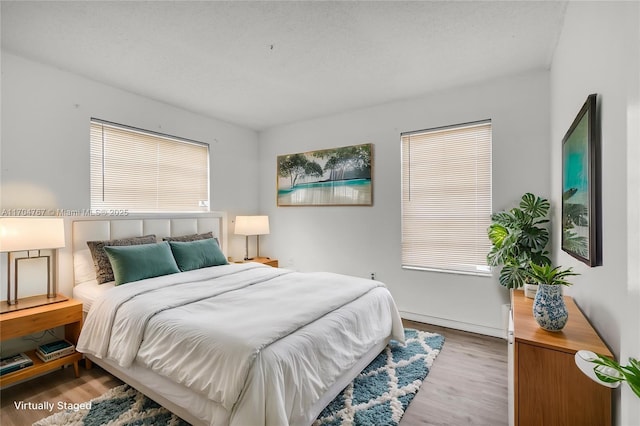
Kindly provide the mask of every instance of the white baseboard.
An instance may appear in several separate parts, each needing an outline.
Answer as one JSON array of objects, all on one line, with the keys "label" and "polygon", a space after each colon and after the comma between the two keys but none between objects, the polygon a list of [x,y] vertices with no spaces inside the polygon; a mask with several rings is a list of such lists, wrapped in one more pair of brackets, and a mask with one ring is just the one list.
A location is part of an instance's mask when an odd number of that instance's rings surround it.
[{"label": "white baseboard", "polygon": [[400,311],[401,317],[405,319],[454,329],[481,334],[506,339],[506,329],[489,327],[452,320],[404,311]]}]

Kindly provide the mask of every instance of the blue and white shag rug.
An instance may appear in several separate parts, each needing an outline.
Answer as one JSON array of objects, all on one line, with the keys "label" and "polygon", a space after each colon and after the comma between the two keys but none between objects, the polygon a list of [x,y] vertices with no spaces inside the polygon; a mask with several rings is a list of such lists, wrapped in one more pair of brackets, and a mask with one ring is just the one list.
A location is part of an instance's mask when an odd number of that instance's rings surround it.
[{"label": "blue and white shag rug", "polygon": [[[438,334],[409,329],[405,329],[406,346],[392,340],[382,353],[367,366],[321,413],[313,426],[340,426],[344,425],[377,426],[393,426],[398,424],[406,409],[416,394],[444,343],[444,337]],[[188,424],[128,385],[121,385],[92,400],[89,409],[74,411],[62,411],[37,422],[33,426],[52,426],[73,425],[92,426],[109,425],[128,426],[147,425],[188,426]]]}]

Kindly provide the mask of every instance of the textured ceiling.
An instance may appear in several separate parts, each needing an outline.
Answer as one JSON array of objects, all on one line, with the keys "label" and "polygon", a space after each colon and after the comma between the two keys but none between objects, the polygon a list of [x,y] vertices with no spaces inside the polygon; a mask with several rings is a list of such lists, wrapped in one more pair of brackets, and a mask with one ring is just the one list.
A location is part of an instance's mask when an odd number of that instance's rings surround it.
[{"label": "textured ceiling", "polygon": [[534,69],[548,68],[560,33],[566,3],[554,1],[484,1],[296,2],[169,2],[68,2],[64,1],[16,2],[2,0],[2,48],[19,55],[88,77],[95,80],[192,111],[258,130],[281,124],[421,95],[434,91]]}]

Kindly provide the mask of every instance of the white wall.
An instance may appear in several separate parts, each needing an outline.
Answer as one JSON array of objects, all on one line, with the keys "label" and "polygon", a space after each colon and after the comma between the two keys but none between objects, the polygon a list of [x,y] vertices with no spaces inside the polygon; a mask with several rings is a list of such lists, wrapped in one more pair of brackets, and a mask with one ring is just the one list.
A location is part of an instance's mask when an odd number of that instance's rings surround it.
[{"label": "white wall", "polygon": [[[568,293],[572,295],[619,360],[626,364],[628,357],[640,358],[640,249],[640,188],[639,184],[640,88],[640,4],[636,2],[570,2],[566,12],[564,28],[554,57],[551,72],[551,149],[552,191],[556,217],[560,217],[561,184],[561,140],[589,93],[598,93],[600,99],[601,123],[603,266],[590,268],[560,250],[560,227],[554,227],[555,261],[564,266],[571,266],[583,275],[576,277]],[[616,392],[616,425],[636,425],[640,420],[640,400],[625,386]]]},{"label": "white wall", "polygon": [[[503,336],[501,305],[508,302],[508,291],[499,286],[496,279],[431,272],[402,270],[400,266],[401,229],[400,214],[400,136],[402,132],[486,119],[493,119],[493,207],[495,211],[511,207],[524,192],[530,191],[545,196],[549,196],[549,99],[548,72],[542,70],[472,86],[442,91],[426,97],[387,104],[270,129],[260,134],[260,205],[262,213],[270,215],[272,233],[262,239],[263,253],[279,259],[282,265],[305,271],[325,270],[365,277],[374,271],[378,279],[387,284],[405,317],[467,330]],[[279,155],[363,143],[374,143],[374,207],[276,207],[276,157]]]},{"label": "white wall", "polygon": [[[132,94],[82,77],[31,61],[3,50],[2,55],[2,119],[1,174],[1,208],[89,209],[90,205],[89,174],[89,121],[92,117],[205,142],[210,144],[210,197],[212,210],[226,210],[230,221],[238,214],[250,214],[256,212],[258,206],[257,169],[258,161],[257,132],[177,108],[157,101]],[[239,258],[244,252],[244,238],[229,238],[228,254]],[[71,283],[59,283],[64,293],[70,293]],[[0,286],[3,292],[0,299],[6,298],[6,286]]]}]

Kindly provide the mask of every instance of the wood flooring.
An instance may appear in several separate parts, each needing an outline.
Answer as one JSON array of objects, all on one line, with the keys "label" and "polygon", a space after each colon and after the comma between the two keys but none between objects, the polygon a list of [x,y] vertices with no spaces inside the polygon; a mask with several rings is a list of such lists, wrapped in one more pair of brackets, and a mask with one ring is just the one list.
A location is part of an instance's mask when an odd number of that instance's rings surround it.
[{"label": "wood flooring", "polygon": [[439,333],[445,337],[445,343],[434,363],[420,390],[407,409],[400,423],[401,426],[431,425],[452,426],[474,425],[481,426],[508,426],[507,371],[507,340],[451,329],[404,320],[405,327]]},{"label": "wood flooring", "polygon": [[35,378],[17,385],[3,389],[0,393],[0,425],[5,426],[26,426],[61,410],[55,406],[52,412],[43,409],[16,408],[16,403],[24,402],[36,404],[46,402],[50,402],[56,405],[60,402],[65,403],[79,403],[88,401],[123,383],[100,368],[94,366],[88,371],[81,365],[80,370],[80,377],[75,378],[73,368],[69,367],[57,370],[49,374]]},{"label": "wood flooring", "polygon": [[[464,425],[495,426],[508,425],[507,404],[507,345],[505,340],[406,320],[404,326],[439,333],[445,336],[445,343],[424,383],[400,422],[400,426],[431,425],[459,426]],[[16,408],[15,402],[35,403],[52,402],[81,403],[96,397],[121,384],[119,380],[95,365],[91,370],[81,369],[80,377],[75,379],[72,368],[65,368],[0,391],[0,424],[4,426],[26,426],[53,413],[44,410]],[[52,412],[59,411],[56,406]]]}]

